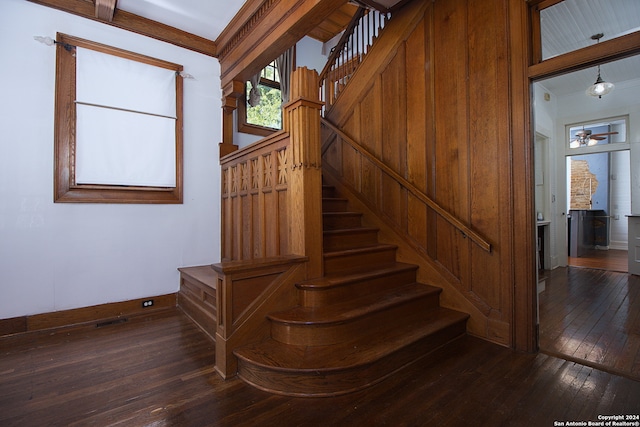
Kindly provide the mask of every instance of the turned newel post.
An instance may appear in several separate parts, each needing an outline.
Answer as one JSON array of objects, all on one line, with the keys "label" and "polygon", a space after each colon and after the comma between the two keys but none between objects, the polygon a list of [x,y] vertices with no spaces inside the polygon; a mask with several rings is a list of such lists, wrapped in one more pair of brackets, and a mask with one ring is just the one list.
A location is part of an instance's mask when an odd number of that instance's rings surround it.
[{"label": "turned newel post", "polygon": [[290,134],[290,155],[291,169],[289,193],[290,230],[289,237],[289,248],[292,253],[307,256],[309,260],[307,274],[308,278],[322,277],[323,269],[322,246],[323,237],[322,230],[322,190],[320,112],[323,105],[319,99],[318,73],[303,66],[292,72],[290,84],[290,102],[284,106],[283,128]]}]

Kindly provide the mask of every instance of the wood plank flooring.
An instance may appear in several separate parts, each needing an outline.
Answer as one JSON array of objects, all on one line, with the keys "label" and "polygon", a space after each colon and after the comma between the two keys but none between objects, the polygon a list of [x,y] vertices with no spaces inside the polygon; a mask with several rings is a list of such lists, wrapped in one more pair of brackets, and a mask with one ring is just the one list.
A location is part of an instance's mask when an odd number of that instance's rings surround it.
[{"label": "wood plank flooring", "polygon": [[462,338],[416,362],[393,377],[365,390],[334,398],[295,398],[268,394],[248,386],[238,379],[222,380],[213,371],[214,346],[212,341],[177,309],[145,317],[130,318],[127,322],[96,328],[80,328],[27,334],[0,339],[0,426],[108,426],[427,426],[553,426],[554,421],[595,421],[599,415],[640,415],[640,382],[543,354],[523,354],[468,336]]},{"label": "wood plank flooring", "polygon": [[628,272],[628,252],[625,250],[594,250],[596,249],[590,251],[586,254],[580,257],[568,257],[568,265],[575,267],[584,267],[588,268],[610,270],[608,271]]},{"label": "wood plank flooring", "polygon": [[549,354],[567,358],[640,381],[640,277],[623,273],[585,268],[568,267],[556,269],[548,273],[545,290],[539,294],[540,319],[540,349]]}]

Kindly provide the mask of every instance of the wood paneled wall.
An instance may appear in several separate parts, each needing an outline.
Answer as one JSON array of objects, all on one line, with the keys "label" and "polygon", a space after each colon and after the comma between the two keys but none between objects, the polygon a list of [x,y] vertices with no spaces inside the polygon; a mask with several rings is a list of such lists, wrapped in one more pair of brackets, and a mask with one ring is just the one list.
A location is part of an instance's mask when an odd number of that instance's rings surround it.
[{"label": "wood paneled wall", "polygon": [[[535,272],[530,267],[531,278],[517,279],[516,269],[534,262],[531,230],[517,230],[515,226],[528,221],[514,221],[514,205],[524,206],[529,178],[527,169],[513,171],[514,157],[526,158],[531,147],[523,132],[514,134],[523,125],[514,126],[513,107],[518,102],[516,112],[522,116],[526,93],[513,93],[514,81],[525,89],[526,75],[514,75],[513,61],[524,61],[525,52],[511,41],[510,13],[526,21],[525,3],[512,0],[437,0],[433,2],[413,2],[395,15],[372,52],[352,78],[351,84],[326,117],[397,173],[491,243],[492,251],[483,250],[391,178],[378,172],[351,148],[338,142],[325,153],[324,163],[337,171],[347,185],[435,264],[449,283],[479,310],[483,327],[472,332],[507,346],[514,344],[514,288],[527,289],[533,283]],[[521,327],[532,327],[530,318],[525,318]]]}]

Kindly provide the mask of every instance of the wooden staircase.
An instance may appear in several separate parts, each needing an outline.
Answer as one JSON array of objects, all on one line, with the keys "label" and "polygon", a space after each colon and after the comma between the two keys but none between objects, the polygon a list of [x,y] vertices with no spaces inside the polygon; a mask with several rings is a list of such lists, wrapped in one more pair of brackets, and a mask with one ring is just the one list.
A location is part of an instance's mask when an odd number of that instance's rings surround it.
[{"label": "wooden staircase", "polygon": [[300,304],[287,310],[269,314],[272,335],[264,341],[236,349],[234,353],[238,359],[238,375],[246,382],[260,389],[273,393],[295,396],[333,396],[355,391],[379,382],[396,371],[465,333],[468,315],[438,306],[440,289],[416,281],[417,266],[396,262],[396,246],[378,243],[377,229],[361,226],[361,214],[348,211],[348,200],[336,197],[334,188],[324,186],[323,190],[324,278],[297,284]]}]

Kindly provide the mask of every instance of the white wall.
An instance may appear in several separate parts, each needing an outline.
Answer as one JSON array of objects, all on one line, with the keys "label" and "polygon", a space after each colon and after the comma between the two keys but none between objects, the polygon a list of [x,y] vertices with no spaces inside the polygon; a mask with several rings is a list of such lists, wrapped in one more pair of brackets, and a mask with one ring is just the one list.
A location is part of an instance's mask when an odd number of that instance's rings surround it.
[{"label": "white wall", "polygon": [[[221,139],[221,100],[219,64],[216,59],[106,25],[21,0],[2,0],[0,15],[0,55],[3,59],[0,74],[2,101],[0,110],[0,319],[128,300],[176,292],[179,286],[178,267],[216,262],[220,259],[219,216],[219,175],[218,144]],[[53,204],[53,144],[55,49],[34,41],[34,35],[55,37],[56,31],[182,64],[185,71],[196,78],[184,81],[184,205],[57,204]]]}]

